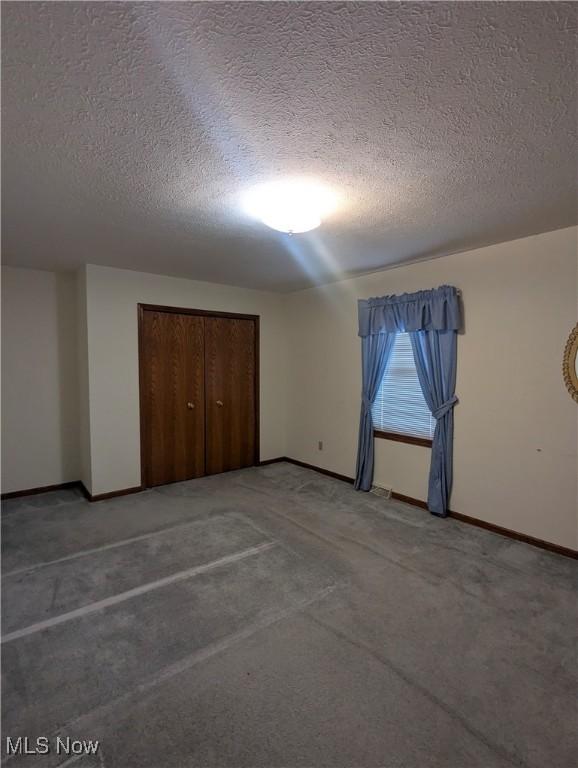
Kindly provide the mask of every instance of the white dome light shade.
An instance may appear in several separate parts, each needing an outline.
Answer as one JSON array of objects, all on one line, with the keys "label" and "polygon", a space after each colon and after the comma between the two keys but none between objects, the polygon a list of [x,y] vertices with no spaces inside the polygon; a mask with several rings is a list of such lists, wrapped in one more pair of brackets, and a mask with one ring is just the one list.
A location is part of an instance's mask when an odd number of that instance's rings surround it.
[{"label": "white dome light shade", "polygon": [[248,191],[244,196],[244,208],[248,214],[260,220],[268,226],[281,232],[296,233],[307,232],[319,226],[323,216],[331,212],[335,205],[334,195],[326,188],[313,182],[302,180],[286,180],[259,185]]}]

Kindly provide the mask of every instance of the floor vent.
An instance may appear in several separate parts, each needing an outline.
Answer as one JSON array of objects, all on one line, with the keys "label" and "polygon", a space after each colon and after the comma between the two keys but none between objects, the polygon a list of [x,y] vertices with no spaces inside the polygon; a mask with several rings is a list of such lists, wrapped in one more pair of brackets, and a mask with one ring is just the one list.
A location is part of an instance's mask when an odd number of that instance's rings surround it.
[{"label": "floor vent", "polygon": [[377,496],[387,499],[391,499],[392,489],[375,485],[371,486],[371,493]]}]

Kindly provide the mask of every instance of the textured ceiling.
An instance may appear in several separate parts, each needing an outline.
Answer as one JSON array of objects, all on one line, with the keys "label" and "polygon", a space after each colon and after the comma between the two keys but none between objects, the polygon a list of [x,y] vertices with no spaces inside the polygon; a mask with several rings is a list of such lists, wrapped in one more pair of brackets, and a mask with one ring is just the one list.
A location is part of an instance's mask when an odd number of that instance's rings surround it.
[{"label": "textured ceiling", "polygon": [[[457,251],[571,225],[576,221],[576,29],[578,6],[570,3],[305,3],[2,2],[3,72],[3,262],[45,269],[69,269],[88,262],[258,288],[290,290],[393,264]],[[311,176],[333,187],[340,197],[340,209],[315,232],[289,238],[243,217],[237,196],[252,183],[297,174]]]}]

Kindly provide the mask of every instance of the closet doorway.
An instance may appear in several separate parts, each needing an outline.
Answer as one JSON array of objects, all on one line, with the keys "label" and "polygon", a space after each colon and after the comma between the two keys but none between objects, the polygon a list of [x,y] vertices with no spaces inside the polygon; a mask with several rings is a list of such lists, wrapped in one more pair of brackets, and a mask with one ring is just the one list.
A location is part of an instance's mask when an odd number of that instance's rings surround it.
[{"label": "closet doorway", "polygon": [[141,450],[142,487],[150,487],[256,465],[259,460],[258,379],[259,357],[259,317],[143,304],[138,304]]}]

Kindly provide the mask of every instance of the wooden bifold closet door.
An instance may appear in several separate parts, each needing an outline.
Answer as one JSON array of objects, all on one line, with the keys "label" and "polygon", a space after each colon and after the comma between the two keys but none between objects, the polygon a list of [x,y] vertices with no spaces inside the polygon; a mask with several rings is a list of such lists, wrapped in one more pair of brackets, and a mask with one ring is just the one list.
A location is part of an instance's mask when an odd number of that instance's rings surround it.
[{"label": "wooden bifold closet door", "polygon": [[142,480],[144,486],[154,486],[254,465],[257,459],[257,318],[218,317],[200,313],[164,309],[141,305],[139,309],[139,340]]},{"label": "wooden bifold closet door", "polygon": [[205,376],[206,398],[206,473],[211,474],[250,466],[254,463],[255,447],[255,325],[251,320],[205,317]]},{"label": "wooden bifold closet door", "polygon": [[204,375],[204,335],[203,318],[190,315],[151,311],[144,311],[141,322],[141,373],[142,447],[141,454],[145,469],[145,485],[150,486],[198,477],[205,474],[205,398]]}]

